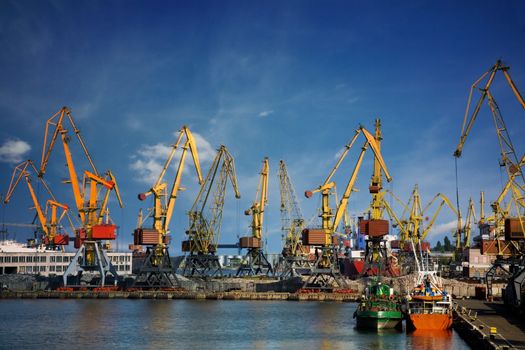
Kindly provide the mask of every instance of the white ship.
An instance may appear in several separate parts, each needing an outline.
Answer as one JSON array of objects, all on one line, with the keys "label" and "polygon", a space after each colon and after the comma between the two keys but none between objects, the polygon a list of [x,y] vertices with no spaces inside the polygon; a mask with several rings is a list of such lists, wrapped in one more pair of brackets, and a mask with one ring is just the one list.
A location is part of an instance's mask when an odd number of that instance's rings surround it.
[{"label": "white ship", "polygon": [[[58,250],[46,250],[44,246],[38,245],[33,247],[11,240],[0,241],[0,275],[7,274],[23,274],[47,276],[54,275],[62,275],[75,255],[75,252],[66,252]],[[131,275],[132,271],[132,253],[118,252],[108,252],[108,255],[116,269],[119,275]]]}]

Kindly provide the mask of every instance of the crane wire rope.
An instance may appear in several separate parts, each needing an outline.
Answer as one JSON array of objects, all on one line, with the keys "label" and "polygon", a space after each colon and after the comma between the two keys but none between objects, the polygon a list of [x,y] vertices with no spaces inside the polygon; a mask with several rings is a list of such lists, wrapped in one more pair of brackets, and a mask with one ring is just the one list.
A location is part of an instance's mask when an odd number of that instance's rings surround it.
[{"label": "crane wire rope", "polygon": [[[458,174],[458,166],[457,162],[458,158],[456,157],[454,157],[455,163],[455,185],[456,199],[456,203],[458,215],[457,220],[459,221],[461,217],[460,203],[459,198],[459,193]],[[458,235],[461,235],[461,232],[457,232]],[[458,231],[462,229],[458,227]]]}]

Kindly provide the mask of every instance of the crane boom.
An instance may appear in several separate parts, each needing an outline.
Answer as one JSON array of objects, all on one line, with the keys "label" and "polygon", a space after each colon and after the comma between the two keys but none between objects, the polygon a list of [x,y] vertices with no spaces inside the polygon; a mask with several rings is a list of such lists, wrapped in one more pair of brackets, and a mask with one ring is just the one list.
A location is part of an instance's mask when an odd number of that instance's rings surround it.
[{"label": "crane boom", "polygon": [[[199,184],[203,183],[202,175],[196,143],[192,134],[187,126],[183,126],[179,131],[178,137],[154,185],[150,190],[144,193],[140,193],[137,197],[141,200],[145,200],[148,196],[153,195],[154,206],[153,214],[154,220],[153,227],[160,233],[158,244],[162,243],[162,236],[166,235],[169,231],[169,226],[172,216],[178,193],[181,188],[180,184],[188,149],[192,156]],[[176,153],[184,136],[187,138],[183,146],[176,173],[169,195],[169,197],[166,191],[167,185],[163,180],[164,176]]]},{"label": "crane boom", "polygon": [[364,155],[367,149],[367,145],[369,145],[373,152],[375,158],[378,162],[380,167],[383,171],[389,183],[392,179],[386,167],[386,165],[382,157],[379,146],[375,139],[365,128],[361,126],[360,129],[363,133],[367,141],[364,143],[357,161],[349,181],[346,187],[343,195],[337,208],[331,227],[333,228],[337,228],[346,210],[350,196],[354,187],[355,182],[357,178],[357,175],[361,166]]},{"label": "crane boom", "polygon": [[[85,155],[94,173],[98,174],[97,170],[78,129],[75,124],[71,116],[71,112],[69,108],[64,106],[60,110],[47,120],[46,125],[44,139],[44,146],[42,150],[42,155],[39,174],[39,178],[45,174],[50,156],[59,133],[63,134],[67,132],[63,127],[63,120],[66,115],[74,132],[77,137]],[[50,127],[55,127],[51,137],[48,145],[48,140],[50,131]]]},{"label": "crane boom", "polygon": [[[489,93],[490,88],[497,72],[501,70],[521,106],[525,109],[525,102],[511,78],[508,72],[509,67],[503,65],[502,61],[498,60],[494,65],[477,80],[472,85],[469,94],[466,110],[464,116],[462,129],[460,139],[457,147],[454,153],[454,157],[461,157],[463,146],[485,99]],[[485,84],[484,88],[480,88],[481,94],[477,103],[469,119],[468,116],[472,99],[473,91],[477,88],[479,83],[488,76],[487,82]]]}]

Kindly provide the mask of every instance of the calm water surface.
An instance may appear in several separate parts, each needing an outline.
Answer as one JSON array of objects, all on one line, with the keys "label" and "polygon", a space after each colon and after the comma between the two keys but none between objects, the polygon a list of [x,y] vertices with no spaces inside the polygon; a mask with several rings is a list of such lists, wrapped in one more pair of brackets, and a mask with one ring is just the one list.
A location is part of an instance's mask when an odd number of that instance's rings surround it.
[{"label": "calm water surface", "polygon": [[435,350],[468,349],[466,344],[454,331],[405,335],[405,332],[387,331],[379,333],[355,330],[355,321],[352,317],[357,304],[351,303],[297,302],[275,301],[205,301],[183,300],[0,300],[0,349],[11,349],[52,348],[57,349],[224,349],[429,349]]}]

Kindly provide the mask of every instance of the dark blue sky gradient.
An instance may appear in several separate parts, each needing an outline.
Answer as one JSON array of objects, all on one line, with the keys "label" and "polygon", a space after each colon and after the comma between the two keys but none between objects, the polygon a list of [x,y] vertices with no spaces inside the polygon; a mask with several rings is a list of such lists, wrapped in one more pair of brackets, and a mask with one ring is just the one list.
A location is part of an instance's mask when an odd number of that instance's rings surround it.
[{"label": "dark blue sky gradient", "polygon": [[[286,160],[298,194],[320,185],[335,162],[335,157],[360,123],[372,130],[374,117],[383,119],[383,155],[395,182],[390,187],[404,200],[417,182],[425,203],[437,192],[443,192],[455,201],[454,161],[452,155],[457,143],[470,85],[500,57],[511,66],[511,76],[525,94],[525,2],[519,1],[244,1],[0,1],[0,146],[9,140],[22,140],[31,145],[31,151],[21,157],[39,161],[46,119],[65,105],[70,107],[100,171],[111,168],[116,175],[127,207],[111,211],[121,227],[121,244],[129,243],[140,204],[135,195],[151,186],[133,165],[137,160],[148,161],[143,152],[148,146],[173,143],[178,129],[185,123],[215,148],[224,143],[235,156],[242,198],[236,205],[231,194],[225,209],[223,238],[227,242],[247,233],[249,220],[238,213],[251,205],[263,156],[270,156],[272,176],[267,228],[270,251],[280,250],[279,200],[276,177],[279,159]],[[488,107],[484,106],[467,142],[459,166],[461,204],[465,208],[470,195],[477,201],[480,189],[486,191],[488,201],[496,197],[503,181],[497,164],[499,151]],[[497,77],[492,90],[501,108],[519,155],[523,153],[524,114],[502,77]],[[180,196],[172,227],[175,253],[187,225],[185,214],[190,207],[196,186],[190,170],[183,181],[188,190]],[[367,188],[371,172],[371,155],[367,156],[360,173],[357,193],[353,194],[348,208],[352,214],[365,212],[370,199]],[[3,212],[6,222],[29,222],[32,218],[27,190],[20,188]],[[66,175],[63,156],[57,147],[48,177],[56,191],[73,204],[67,187],[59,183]],[[357,156],[353,154],[339,171],[336,180],[342,192]],[[0,194],[6,191],[14,164],[0,163]],[[318,200],[300,201],[307,218],[314,216]],[[444,211],[437,224],[448,225],[454,217]],[[431,235],[431,241],[450,233],[444,226]],[[12,228],[20,237],[28,233]],[[209,167],[210,159],[204,160],[203,168]]]}]

